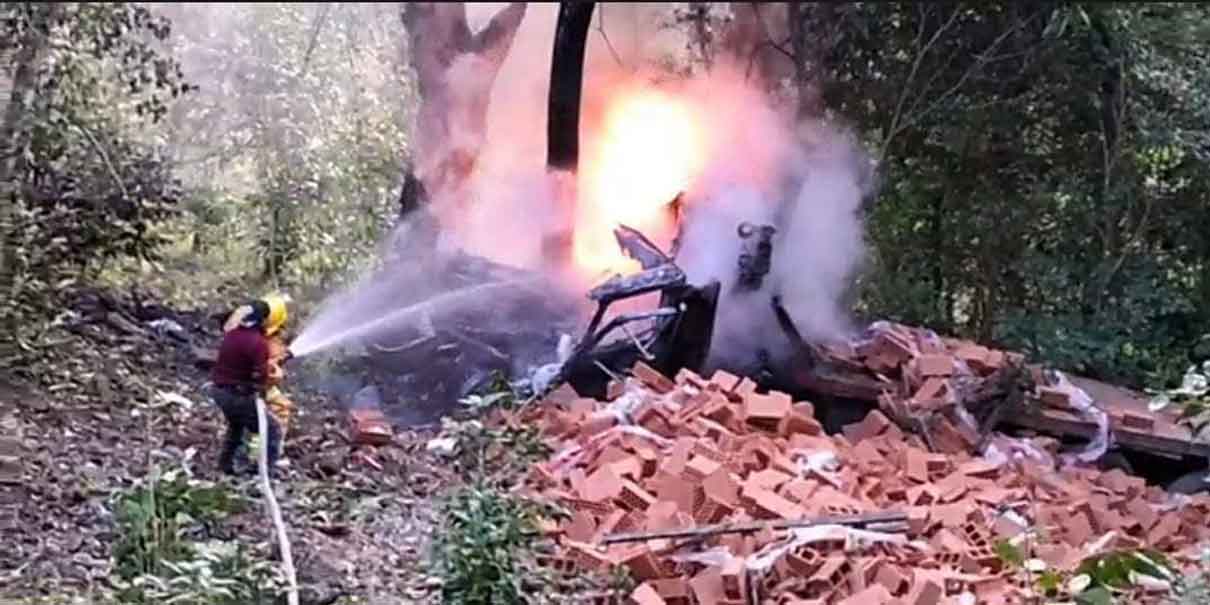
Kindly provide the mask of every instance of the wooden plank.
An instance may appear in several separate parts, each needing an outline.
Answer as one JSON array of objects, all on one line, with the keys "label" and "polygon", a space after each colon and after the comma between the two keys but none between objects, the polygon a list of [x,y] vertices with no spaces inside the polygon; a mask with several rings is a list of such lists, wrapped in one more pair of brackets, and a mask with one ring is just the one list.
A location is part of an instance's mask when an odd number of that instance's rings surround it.
[{"label": "wooden plank", "polygon": [[[1021,428],[1029,429],[1052,435],[1066,435],[1092,439],[1098,430],[1095,424],[1071,414],[1049,409],[1044,411],[1032,410],[1026,405],[1018,405],[1002,418],[1004,424]],[[1113,430],[1114,442],[1124,447],[1152,453],[1179,456],[1194,456],[1210,458],[1210,444],[1198,443],[1191,439],[1184,439],[1119,428]]]}]

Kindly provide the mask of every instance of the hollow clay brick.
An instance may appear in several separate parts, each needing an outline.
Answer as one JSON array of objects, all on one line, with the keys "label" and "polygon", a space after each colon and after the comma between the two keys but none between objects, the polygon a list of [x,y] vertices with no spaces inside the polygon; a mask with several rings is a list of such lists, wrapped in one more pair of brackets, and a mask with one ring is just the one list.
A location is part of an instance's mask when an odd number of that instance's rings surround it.
[{"label": "hollow clay brick", "polygon": [[904,454],[905,458],[904,469],[905,475],[910,479],[918,483],[926,483],[929,479],[928,459],[925,453],[914,448],[906,449]]},{"label": "hollow clay brick", "polygon": [[1064,538],[1067,543],[1075,548],[1084,545],[1091,538],[1093,531],[1091,524],[1087,516],[1081,512],[1076,512],[1069,515],[1063,524],[1064,534]]},{"label": "hollow clay brick", "polygon": [[688,579],[683,577],[675,577],[648,581],[647,584],[651,586],[662,599],[669,605],[692,605],[693,600],[692,591]]},{"label": "hollow clay brick", "polygon": [[1054,387],[1049,387],[1043,386],[1038,388],[1038,394],[1040,402],[1044,405],[1061,409],[1066,409],[1071,407],[1070,399],[1067,392]]},{"label": "hollow clay brick", "polygon": [[749,474],[745,481],[745,485],[755,485],[771,491],[775,491],[784,484],[794,478],[793,475],[773,469],[769,468]]},{"label": "hollow clay brick", "polygon": [[562,407],[575,400],[580,398],[579,394],[568,384],[564,383],[543,398],[543,406]]},{"label": "hollow clay brick", "polygon": [[739,501],[740,485],[726,469],[720,468],[703,480],[701,484],[703,493],[721,502],[737,505]]},{"label": "hollow clay brick", "polygon": [[951,356],[944,354],[930,354],[917,357],[916,362],[919,373],[924,377],[947,377],[953,374],[954,366],[954,360]]},{"label": "hollow clay brick", "polygon": [[617,499],[622,506],[631,511],[645,511],[658,500],[656,497],[633,481],[625,480],[622,483],[622,489]]},{"label": "hollow clay brick", "polygon": [[945,395],[948,389],[946,381],[936,377],[930,377],[917,389],[912,397],[913,402],[920,403],[940,401]]},{"label": "hollow clay brick", "polygon": [[1169,512],[1161,515],[1158,521],[1146,534],[1146,542],[1152,545],[1159,545],[1168,539],[1178,534],[1180,530],[1181,522],[1180,518],[1177,514]]},{"label": "hollow clay brick", "polygon": [[787,499],[773,492],[758,487],[752,494],[753,505],[763,518],[792,520],[804,517],[805,513],[801,507]]},{"label": "hollow clay brick", "polygon": [[874,579],[876,583],[882,585],[890,594],[898,594],[906,590],[909,583],[908,576],[896,565],[885,562],[878,566]]},{"label": "hollow clay brick", "polygon": [[942,585],[931,579],[924,579],[916,581],[905,600],[906,605],[939,605],[944,592]]},{"label": "hollow clay brick", "polygon": [[677,386],[674,382],[640,360],[631,369],[631,373],[642,383],[658,393],[668,393],[674,390]]},{"label": "hollow clay brick", "polygon": [[649,547],[645,545],[638,545],[630,553],[621,557],[619,563],[627,568],[632,576],[638,580],[643,581],[662,578],[664,574],[664,568]]},{"label": "hollow clay brick", "polygon": [[824,431],[822,425],[814,418],[810,415],[800,410],[793,410],[780,420],[777,430],[778,434],[784,437],[789,437],[796,434],[817,435],[823,435]]},{"label": "hollow clay brick", "polygon": [[957,471],[967,476],[989,479],[995,479],[999,474],[1000,470],[998,465],[984,460],[973,460],[959,466]]},{"label": "hollow clay brick", "polygon": [[707,567],[689,581],[692,592],[700,605],[718,605],[721,599],[725,597],[720,569],[716,567]]},{"label": "hollow clay brick", "polygon": [[875,584],[867,587],[860,591],[838,602],[838,605],[884,605],[890,601],[892,596],[885,587],[879,584]]},{"label": "hollow clay brick", "polygon": [[736,386],[733,393],[741,398],[745,398],[750,395],[755,393],[758,387],[756,382],[747,377],[743,377]]},{"label": "hollow clay brick", "polygon": [[728,392],[733,390],[739,383],[739,377],[724,370],[719,369],[715,371],[710,378],[708,388],[713,388]]},{"label": "hollow clay brick", "polygon": [[622,489],[622,480],[609,466],[600,468],[587,477],[584,484],[580,486],[580,497],[585,500],[598,502],[611,500],[619,495]]},{"label": "hollow clay brick", "polygon": [[746,574],[744,566],[744,560],[736,557],[731,557],[723,566],[721,572],[722,584],[725,596],[729,598],[742,598],[746,593]]},{"label": "hollow clay brick", "polygon": [[774,432],[785,417],[791,413],[792,401],[788,395],[782,394],[778,395],[770,394],[764,395],[752,393],[745,396],[744,413],[745,422],[750,426],[769,431],[770,426]]},{"label": "hollow clay brick", "polygon": [[714,473],[720,470],[722,466],[719,462],[704,456],[694,456],[686,465],[683,475],[685,479],[690,481],[699,482]]},{"label": "hollow clay brick", "polygon": [[692,515],[696,508],[699,488],[695,483],[685,480],[684,478],[665,474],[657,476],[646,484],[654,490],[659,499],[674,502],[680,511]]},{"label": "hollow clay brick", "polygon": [[698,389],[704,389],[707,382],[704,378],[695,372],[687,368],[681,368],[677,373],[675,377],[675,382],[679,385],[688,385]]},{"label": "hollow clay brick", "polygon": [[668,605],[666,601],[664,600],[650,583],[643,583],[634,590],[630,595],[630,600],[636,605]]},{"label": "hollow clay brick", "polygon": [[597,526],[595,520],[592,515],[584,511],[575,511],[572,515],[565,528],[565,534],[567,538],[579,542],[587,542],[593,539]]},{"label": "hollow clay brick", "polygon": [[608,465],[616,476],[633,481],[637,481],[642,480],[644,473],[644,463],[635,456],[626,454],[622,452],[623,458]]}]

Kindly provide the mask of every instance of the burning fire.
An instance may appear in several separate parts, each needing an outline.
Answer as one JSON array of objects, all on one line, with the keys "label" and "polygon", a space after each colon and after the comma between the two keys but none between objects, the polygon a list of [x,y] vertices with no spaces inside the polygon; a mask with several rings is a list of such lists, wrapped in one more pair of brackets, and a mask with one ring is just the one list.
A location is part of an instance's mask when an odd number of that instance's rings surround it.
[{"label": "burning fire", "polygon": [[621,254],[611,230],[619,223],[638,229],[662,245],[667,245],[673,225],[667,205],[698,176],[705,163],[705,136],[694,108],[684,101],[658,91],[644,90],[625,94],[611,101],[581,170],[574,245],[574,261],[581,271],[591,274],[637,268],[634,261]]}]

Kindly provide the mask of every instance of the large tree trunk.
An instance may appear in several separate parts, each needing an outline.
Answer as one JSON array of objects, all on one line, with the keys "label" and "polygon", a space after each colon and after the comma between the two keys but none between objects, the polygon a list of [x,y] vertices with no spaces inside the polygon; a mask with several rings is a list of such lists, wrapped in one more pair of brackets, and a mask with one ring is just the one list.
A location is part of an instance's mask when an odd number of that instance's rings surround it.
[{"label": "large tree trunk", "polygon": [[589,2],[564,2],[560,4],[553,48],[548,105],[548,133],[547,166],[549,170],[576,172],[578,160],[579,122],[584,62],[587,38],[595,3]]},{"label": "large tree trunk", "polygon": [[579,129],[584,63],[587,39],[595,3],[587,2],[562,2],[559,10],[552,53],[547,122],[547,169],[561,186],[558,195],[567,221],[565,229],[547,236],[542,244],[544,261],[554,266],[565,266],[570,261],[574,237],[571,225],[574,220],[575,193],[574,188],[579,156]]},{"label": "large tree trunk", "polygon": [[486,133],[486,118],[492,88],[526,11],[526,3],[512,3],[495,15],[483,30],[473,36],[467,23],[465,4],[460,2],[440,3],[409,2],[402,5],[401,17],[407,31],[411,63],[416,73],[420,98],[415,143],[400,202],[400,214],[406,215],[424,203],[429,197],[438,198],[462,185],[474,170]]},{"label": "large tree trunk", "polygon": [[[22,39],[18,50],[11,56],[12,78],[7,91],[7,104],[0,130],[0,299],[16,305],[19,293],[19,279],[15,249],[17,208],[21,189],[20,177],[24,171],[24,149],[28,136],[26,125],[28,110],[37,91],[37,66],[41,52],[47,44],[49,23],[62,8],[56,2],[41,6],[32,4],[26,8],[31,11],[31,22]],[[14,309],[0,305],[0,329],[7,337],[3,339],[7,344],[15,341],[12,321],[15,316]],[[7,357],[8,350],[0,350],[0,355]]]}]

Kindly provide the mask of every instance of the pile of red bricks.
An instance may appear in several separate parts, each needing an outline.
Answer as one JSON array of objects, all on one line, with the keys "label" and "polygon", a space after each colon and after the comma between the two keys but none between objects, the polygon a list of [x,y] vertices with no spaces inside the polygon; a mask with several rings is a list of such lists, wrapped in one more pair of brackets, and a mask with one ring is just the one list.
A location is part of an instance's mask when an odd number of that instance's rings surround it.
[{"label": "pile of red bricks", "polygon": [[950,453],[972,450],[979,440],[975,427],[958,416],[958,406],[978,390],[979,386],[1012,366],[1020,366],[1024,361],[1022,355],[992,349],[966,341],[940,338],[928,330],[883,322],[868,338],[855,345],[833,345],[823,349],[828,361],[841,367],[875,376],[884,385],[878,403],[883,411],[902,425],[913,419],[927,418],[932,445],[939,451]]},{"label": "pile of red bricks", "polygon": [[[814,418],[813,405],[781,393],[758,394],[754,382],[719,371],[708,380],[686,371],[671,380],[640,364],[625,384],[612,387],[609,402],[581,398],[565,387],[515,421],[539,426],[558,452],[547,462],[533,467],[528,484],[540,496],[561,502],[573,515],[557,527],[561,567],[596,571],[622,565],[640,585],[629,600],[646,605],[714,605],[756,603],[864,605],[1015,602],[1031,592],[1030,574],[1003,564],[995,543],[1017,539],[1028,556],[1044,561],[1048,568],[1071,573],[1089,551],[1146,546],[1169,553],[1184,566],[1194,564],[1194,545],[1210,538],[1210,499],[1175,508],[1163,491],[1119,471],[1057,470],[1019,459],[998,466],[959,449],[947,454],[930,453],[919,436],[907,434],[877,410],[836,436],[827,436]],[[700,527],[720,523],[886,512],[906,513],[905,544],[849,542],[843,536],[790,549],[763,572],[747,569],[754,556],[789,539],[786,530],[720,534],[694,540],[662,539],[601,546],[601,539],[615,533]],[[1006,358],[985,349],[935,351],[898,350],[894,337],[879,337],[850,359],[866,365],[906,365],[901,383],[908,396],[894,396],[894,405],[924,405],[940,396],[931,380],[946,377],[958,358],[975,372],[991,372]],[[712,550],[729,554],[710,563],[686,562],[685,554]]]}]

